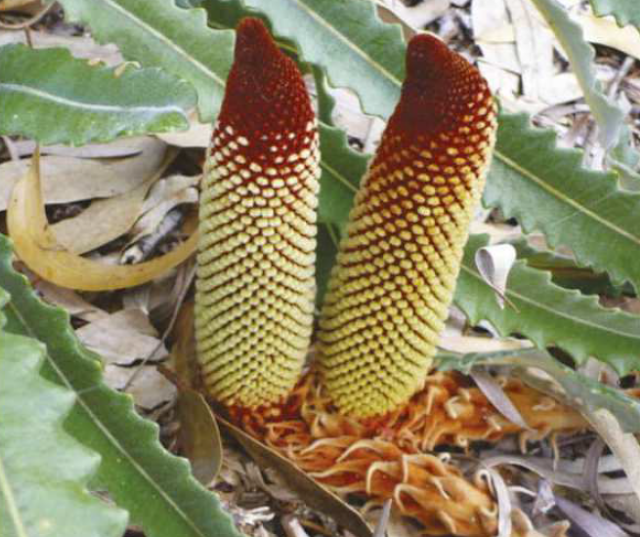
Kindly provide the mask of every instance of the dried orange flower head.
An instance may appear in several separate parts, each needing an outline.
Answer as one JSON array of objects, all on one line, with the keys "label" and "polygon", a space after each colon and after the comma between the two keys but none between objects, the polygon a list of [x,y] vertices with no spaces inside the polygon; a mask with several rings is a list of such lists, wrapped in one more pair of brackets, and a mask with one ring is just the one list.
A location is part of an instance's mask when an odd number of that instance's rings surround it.
[{"label": "dried orange flower head", "polygon": [[429,35],[418,35],[410,41],[407,54],[407,74],[400,100],[384,132],[381,143],[357,194],[346,231],[331,278],[320,324],[320,366],[328,392],[341,412],[361,418],[384,414],[403,404],[421,387],[430,365],[451,302],[472,215],[481,195],[494,144],[496,125],[496,108],[490,91],[479,71],[438,39]]},{"label": "dried orange flower head", "polygon": [[298,378],[309,344],[312,327],[315,283],[314,274],[319,157],[317,124],[303,80],[294,62],[279,50],[261,20],[245,19],[238,25],[234,64],[228,78],[224,100],[214,131],[207,161],[200,208],[200,235],[196,300],[196,333],[199,359],[205,384],[213,396],[225,404],[251,408],[277,401],[288,393]]}]

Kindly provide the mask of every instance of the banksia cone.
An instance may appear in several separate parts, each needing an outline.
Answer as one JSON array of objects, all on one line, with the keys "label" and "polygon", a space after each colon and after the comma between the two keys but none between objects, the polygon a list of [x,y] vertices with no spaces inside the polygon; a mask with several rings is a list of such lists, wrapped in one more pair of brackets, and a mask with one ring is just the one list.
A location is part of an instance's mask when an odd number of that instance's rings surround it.
[{"label": "banksia cone", "polygon": [[281,53],[259,19],[244,19],[238,27],[234,63],[228,78],[224,100],[213,135],[207,162],[200,207],[200,233],[196,303],[196,331],[199,358],[205,385],[218,402],[250,408],[278,401],[296,384],[308,348],[313,322],[315,245],[319,160],[317,124],[303,80],[293,61]]},{"label": "banksia cone", "polygon": [[410,41],[407,57],[407,74],[400,101],[385,130],[381,143],[358,193],[330,282],[320,324],[320,364],[328,392],[341,412],[361,418],[384,414],[404,403],[420,388],[430,365],[452,298],[473,211],[481,195],[494,144],[496,125],[496,108],[489,88],[477,69],[435,37],[420,34]]}]

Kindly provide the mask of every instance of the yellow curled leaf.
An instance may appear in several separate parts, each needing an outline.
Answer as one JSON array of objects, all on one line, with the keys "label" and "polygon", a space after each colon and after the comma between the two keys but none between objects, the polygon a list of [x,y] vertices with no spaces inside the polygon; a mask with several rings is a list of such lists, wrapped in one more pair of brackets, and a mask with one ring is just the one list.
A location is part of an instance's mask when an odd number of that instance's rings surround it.
[{"label": "yellow curled leaf", "polygon": [[197,244],[197,233],[193,233],[188,240],[167,254],[147,262],[129,266],[114,266],[90,260],[71,253],[63,248],[56,240],[46,217],[42,195],[39,156],[39,151],[35,152],[29,171],[14,187],[7,213],[8,232],[14,243],[16,254],[30,269],[44,279],[59,286],[78,290],[93,291],[110,290],[136,286],[152,280],[184,261],[195,251]]}]

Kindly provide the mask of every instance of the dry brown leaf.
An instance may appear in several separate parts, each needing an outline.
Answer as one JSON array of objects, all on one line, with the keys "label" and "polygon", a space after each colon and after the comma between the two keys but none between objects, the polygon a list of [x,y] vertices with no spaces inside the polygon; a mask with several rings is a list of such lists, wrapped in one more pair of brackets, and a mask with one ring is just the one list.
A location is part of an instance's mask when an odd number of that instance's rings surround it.
[{"label": "dry brown leaf", "polygon": [[175,156],[175,151],[167,151],[166,157],[145,181],[130,191],[108,199],[95,201],[84,211],[75,217],[69,218],[55,224],[51,228],[58,242],[70,252],[80,255],[95,249],[129,232],[143,210],[146,194],[158,180]]},{"label": "dry brown leaf", "polygon": [[76,330],[76,334],[82,343],[91,350],[101,355],[105,362],[123,365],[130,365],[133,361],[149,358],[157,360],[167,356],[167,351],[161,343],[156,331],[149,321],[147,314],[140,309],[124,309],[90,323]]},{"label": "dry brown leaf", "polygon": [[83,258],[64,250],[56,240],[47,221],[43,203],[39,157],[36,152],[29,172],[15,185],[8,210],[7,219],[9,234],[14,242],[16,254],[28,267],[41,277],[60,286],[80,290],[108,290],[135,286],[152,280],[184,261],[195,251],[197,244],[197,233],[193,233],[188,240],[169,253],[153,260],[133,266],[110,266]]},{"label": "dry brown leaf", "polygon": [[[40,165],[43,175],[44,200],[48,203],[66,203],[96,198],[106,198],[128,192],[137,187],[158,169],[165,157],[166,145],[162,142],[151,137],[135,142],[135,147],[143,150],[140,154],[131,158],[104,161],[57,156],[40,157]],[[29,160],[7,162],[0,165],[0,211],[6,210],[14,185],[29,171]]]},{"label": "dry brown leaf", "polygon": [[197,392],[192,390],[179,392],[176,406],[180,423],[179,437],[181,449],[190,461],[193,475],[204,486],[210,485],[220,471],[222,465],[223,449],[220,434],[215,417],[203,396]]},{"label": "dry brown leaf", "polygon": [[534,347],[532,343],[526,340],[487,338],[489,337],[468,336],[452,334],[445,332],[442,336],[438,347],[448,351],[464,354],[471,353],[485,353],[515,350]]},{"label": "dry brown leaf", "polygon": [[500,308],[504,310],[507,283],[508,277],[512,267],[516,260],[516,251],[512,244],[496,244],[478,249],[475,256],[475,263],[481,276],[488,285],[494,290],[496,299]]},{"label": "dry brown leaf", "polygon": [[44,280],[39,280],[34,283],[34,287],[37,291],[48,303],[56,305],[64,309],[71,315],[88,322],[91,322],[108,317],[108,313],[95,305],[88,302],[73,290],[60,287]]},{"label": "dry brown leaf", "polygon": [[514,29],[515,41],[522,78],[523,96],[532,101],[540,100],[541,88],[546,86],[554,74],[553,55],[553,34],[544,24],[535,8],[529,1],[521,0],[507,0],[506,3]]},{"label": "dry brown leaf", "polygon": [[577,22],[581,25],[586,40],[590,42],[608,46],[624,52],[628,55],[640,60],[640,34],[637,29],[632,26],[627,26],[622,28],[618,27],[615,21],[612,17],[596,17],[592,14],[583,14],[575,17]]},{"label": "dry brown leaf", "polygon": [[[108,385],[115,389],[122,390],[128,385],[126,392],[133,397],[135,404],[145,409],[153,409],[164,403],[172,400],[176,394],[176,387],[170,382],[152,366],[144,366],[141,371],[136,367],[123,367],[116,365],[106,365],[104,372],[104,378]],[[131,383],[130,380],[134,374],[136,376]]]},{"label": "dry brown leaf", "polygon": [[633,434],[625,433],[614,415],[606,409],[599,409],[594,412],[589,414],[585,414],[585,417],[611,450],[620,462],[634,491],[636,496],[640,499],[640,446]]},{"label": "dry brown leaf", "polygon": [[422,2],[410,7],[406,6],[402,0],[376,0],[379,15],[382,20],[389,23],[400,23],[406,26],[409,31],[405,31],[405,38],[410,38],[415,32],[420,30],[446,13],[450,6],[450,0],[433,0]]},{"label": "dry brown leaf", "polygon": [[2,0],[0,3],[0,12],[7,11],[13,11],[30,14],[34,14],[38,12],[43,9],[43,3],[39,0]]},{"label": "dry brown leaf", "polygon": [[209,146],[213,131],[213,125],[210,123],[203,124],[198,121],[197,113],[194,111],[189,114],[190,128],[186,131],[157,134],[156,136],[161,140],[170,145],[185,148],[191,147],[198,148],[205,148]]},{"label": "dry brown leaf", "polygon": [[[104,45],[100,45],[87,36],[73,36],[48,32],[31,30],[29,34],[35,48],[47,48],[58,47],[67,48],[75,58],[81,58],[94,61],[98,60],[109,66],[115,66],[121,64],[123,60],[122,56],[115,45],[111,44]],[[17,43],[28,44],[24,32],[8,31],[10,32],[0,32],[0,46],[8,44]]]},{"label": "dry brown leaf", "polygon": [[176,175],[165,178],[156,183],[146,199],[142,208],[142,215],[135,224],[132,230],[134,237],[130,242],[135,242],[141,237],[154,232],[168,212],[178,205],[188,203],[192,204],[198,202],[198,193],[195,187],[200,180],[200,176],[191,176]]}]

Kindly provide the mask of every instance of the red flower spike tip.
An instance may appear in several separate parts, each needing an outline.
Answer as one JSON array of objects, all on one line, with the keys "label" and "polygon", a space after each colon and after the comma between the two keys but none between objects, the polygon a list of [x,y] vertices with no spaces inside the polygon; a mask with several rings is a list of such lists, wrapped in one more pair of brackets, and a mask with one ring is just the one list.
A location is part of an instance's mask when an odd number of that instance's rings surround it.
[{"label": "red flower spike tip", "polygon": [[228,78],[224,100],[213,135],[207,162],[200,209],[200,235],[196,300],[196,332],[199,358],[205,384],[213,396],[225,404],[251,408],[277,402],[295,386],[308,349],[313,320],[316,219],[319,167],[319,157],[317,124],[303,80],[294,62],[279,51],[262,22],[256,19],[245,19],[238,25],[234,64]]},{"label": "red flower spike tip", "polygon": [[405,403],[422,386],[448,313],[473,211],[481,195],[494,144],[496,125],[496,108],[489,88],[477,69],[435,37],[420,34],[409,43],[407,58],[407,74],[400,100],[383,135],[381,143],[358,192],[329,286],[320,324],[320,368],[328,392],[341,412],[360,418],[384,415]]}]

